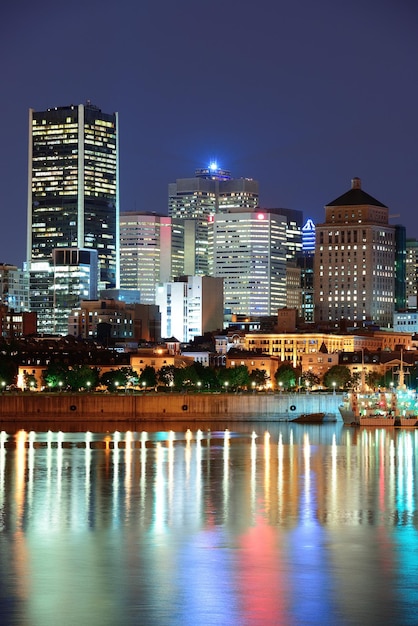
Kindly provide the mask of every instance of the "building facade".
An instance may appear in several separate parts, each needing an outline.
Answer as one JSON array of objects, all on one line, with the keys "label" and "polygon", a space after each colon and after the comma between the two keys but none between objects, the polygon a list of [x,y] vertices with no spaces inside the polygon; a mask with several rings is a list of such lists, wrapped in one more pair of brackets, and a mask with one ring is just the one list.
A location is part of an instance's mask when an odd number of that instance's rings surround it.
[{"label": "building facade", "polygon": [[393,323],[395,279],[395,256],[396,250],[395,227],[388,224],[388,208],[383,204],[362,190],[360,178],[354,178],[350,190],[325,206],[325,223],[316,225],[316,243],[314,264],[315,290],[315,322],[335,324],[345,319],[354,325],[363,325],[369,320],[383,327]]},{"label": "building facade", "polygon": [[28,219],[27,242],[27,260],[30,273],[30,289],[31,309],[37,311],[42,332],[55,332],[51,325],[54,318],[50,313],[53,309],[53,273],[46,267],[52,264],[53,249],[72,248],[97,250],[99,273],[99,288],[110,288],[119,286],[119,192],[118,115],[105,113],[90,103],[83,105],[58,107],[39,112],[30,109],[29,115]]},{"label": "building facade", "polygon": [[171,217],[194,221],[194,227],[189,223],[190,236],[186,241],[186,248],[194,248],[194,267],[187,266],[184,271],[188,275],[208,275],[209,271],[208,256],[208,221],[213,215],[227,210],[233,207],[255,208],[258,204],[258,182],[248,178],[233,179],[229,171],[221,169],[214,163],[208,167],[196,170],[194,178],[179,179],[174,183],[170,183],[168,189],[168,212]]},{"label": "building facade", "polygon": [[175,337],[179,342],[186,343],[203,334],[223,327],[223,279],[206,276],[187,276],[170,283],[166,283],[158,287],[156,301],[161,313],[161,333],[164,338]]},{"label": "building facade", "polygon": [[277,309],[286,306],[286,218],[274,210],[229,209],[228,212],[214,214],[209,223],[209,255],[210,263],[209,270],[211,275],[222,278],[224,282],[224,305],[226,314],[242,314],[248,316],[268,316],[277,314]]},{"label": "building facade", "polygon": [[13,265],[5,264],[0,264],[0,304],[5,306],[10,310],[17,312],[29,311],[29,277],[27,272]]}]

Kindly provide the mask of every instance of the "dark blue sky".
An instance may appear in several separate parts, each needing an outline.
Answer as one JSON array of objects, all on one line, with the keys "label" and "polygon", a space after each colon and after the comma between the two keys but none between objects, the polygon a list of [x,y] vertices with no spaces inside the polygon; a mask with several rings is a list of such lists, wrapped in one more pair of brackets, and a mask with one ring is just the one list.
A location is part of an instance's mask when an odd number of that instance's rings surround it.
[{"label": "dark blue sky", "polygon": [[106,112],[120,112],[120,150],[121,210],[133,209],[166,212],[168,183],[191,175],[213,158],[235,176],[259,179],[261,206],[299,209],[319,223],[324,217],[324,205],[350,188],[351,177],[360,176],[364,189],[400,216],[390,221],[406,225],[408,236],[418,237],[418,7],[416,0],[248,0],[199,2],[159,0],[74,0],[70,3],[42,0],[35,3],[25,0],[2,7],[0,17],[1,117],[2,123],[0,175],[1,197],[0,262],[22,264],[26,255],[27,147],[28,111],[91,101]]}]

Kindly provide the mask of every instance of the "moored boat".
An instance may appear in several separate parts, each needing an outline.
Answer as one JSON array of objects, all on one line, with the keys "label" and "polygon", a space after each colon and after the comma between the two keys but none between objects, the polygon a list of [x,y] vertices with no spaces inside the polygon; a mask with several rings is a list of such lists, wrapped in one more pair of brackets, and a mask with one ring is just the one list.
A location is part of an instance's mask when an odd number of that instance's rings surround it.
[{"label": "moored boat", "polygon": [[300,423],[311,423],[316,424],[321,423],[324,421],[326,414],[322,412],[318,412],[316,413],[308,413],[302,414],[290,421]]}]

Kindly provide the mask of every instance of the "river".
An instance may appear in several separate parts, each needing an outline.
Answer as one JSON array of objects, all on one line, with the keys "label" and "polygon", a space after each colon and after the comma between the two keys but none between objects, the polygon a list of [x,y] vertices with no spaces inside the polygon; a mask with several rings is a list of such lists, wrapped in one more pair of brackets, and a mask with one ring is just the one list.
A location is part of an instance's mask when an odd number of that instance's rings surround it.
[{"label": "river", "polygon": [[137,433],[118,423],[116,432],[109,423],[85,432],[80,425],[62,424],[62,430],[35,423],[25,425],[1,424],[0,441],[0,622],[2,626],[311,626],[415,626],[418,622],[418,552],[417,477],[418,430],[350,428],[338,423],[311,425],[253,422],[214,424],[206,423],[144,423]]}]

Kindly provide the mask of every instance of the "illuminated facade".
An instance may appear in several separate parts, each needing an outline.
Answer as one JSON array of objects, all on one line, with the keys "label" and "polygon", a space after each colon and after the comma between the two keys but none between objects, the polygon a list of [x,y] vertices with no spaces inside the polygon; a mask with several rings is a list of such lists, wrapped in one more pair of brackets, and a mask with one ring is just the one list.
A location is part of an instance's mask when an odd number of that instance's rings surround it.
[{"label": "illuminated facade", "polygon": [[286,306],[286,218],[274,210],[253,210],[231,209],[227,212],[216,214],[211,218],[209,233],[210,244],[209,248],[210,268],[211,275],[223,278],[224,284],[224,304],[226,312],[251,316],[268,316],[277,314],[277,309]]},{"label": "illuminated facade", "polygon": [[388,208],[361,189],[360,179],[354,177],[350,190],[326,206],[325,223],[316,226],[316,244],[314,264],[315,296],[315,322],[337,323],[341,320],[346,320],[355,325],[363,325],[367,320],[383,326],[393,324],[395,280],[395,256],[396,250],[395,227],[388,224]]},{"label": "illuminated facade", "polygon": [[169,184],[168,190],[169,202],[168,210],[171,217],[195,221],[195,228],[192,234],[194,245],[194,268],[188,268],[186,273],[192,275],[208,275],[208,219],[214,214],[225,211],[232,207],[239,207],[254,208],[258,206],[258,182],[254,180],[245,178],[235,179],[231,177],[230,172],[220,169],[216,164],[212,164],[207,168],[196,170],[194,178],[179,179],[174,183]]},{"label": "illuminated facade", "polygon": [[184,275],[184,250],[185,228],[184,221],[152,213],[134,212],[122,212],[120,216],[120,283],[122,289],[138,290],[140,294],[140,302],[146,304],[154,304],[157,285],[171,280],[176,276]]},{"label": "illuminated facade", "polygon": [[0,304],[4,305],[10,310],[17,312],[29,311],[28,282],[28,273],[22,269],[18,269],[16,265],[0,264]]},{"label": "illuminated facade", "polygon": [[[59,107],[40,112],[29,111],[29,156],[27,253],[28,265],[31,272],[31,308],[37,310],[42,332],[54,332],[50,320],[54,317],[47,313],[53,308],[53,292],[50,273],[47,268],[41,280],[39,274],[46,264],[51,264],[53,249],[72,248],[97,250],[99,270],[99,288],[119,287],[119,205],[118,182],[118,114],[107,114],[89,103],[86,105]],[[48,288],[40,293],[49,282]]]},{"label": "illuminated facade", "polygon": [[97,297],[98,262],[96,250],[83,250],[71,248],[65,249],[54,249],[52,254],[53,258],[53,273],[54,283],[53,287],[54,307],[54,332],[57,334],[68,335],[68,318],[72,310],[82,300],[91,300]]},{"label": "illuminated facade", "polygon": [[196,337],[223,327],[223,283],[221,279],[207,276],[187,276],[175,281],[159,286],[157,290],[156,303],[160,307],[161,317],[161,333],[164,338],[174,337],[180,342],[188,342]]},{"label": "illuminated facade", "polygon": [[418,241],[415,239],[406,239],[406,290],[407,308],[410,309],[412,308],[417,309],[418,279]]}]

